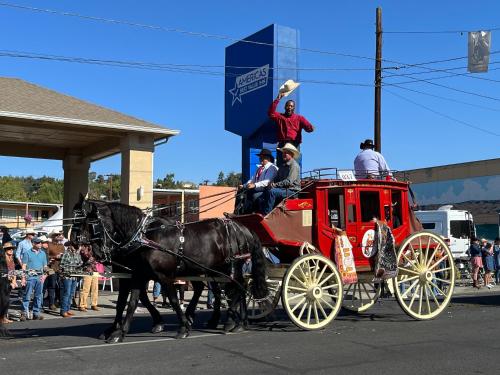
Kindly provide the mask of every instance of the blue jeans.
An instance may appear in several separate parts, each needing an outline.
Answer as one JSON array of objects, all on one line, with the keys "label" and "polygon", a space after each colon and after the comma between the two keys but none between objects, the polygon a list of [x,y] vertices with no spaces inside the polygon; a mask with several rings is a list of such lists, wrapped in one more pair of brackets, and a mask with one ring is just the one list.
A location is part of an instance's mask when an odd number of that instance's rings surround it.
[{"label": "blue jeans", "polygon": [[266,215],[271,212],[274,207],[287,197],[297,192],[296,191],[282,188],[271,188],[264,191],[260,199],[261,214]]},{"label": "blue jeans", "polygon": [[75,293],[78,282],[75,278],[66,278],[62,280],[61,289],[61,306],[60,313],[61,315],[70,310],[72,299]]},{"label": "blue jeans", "polygon": [[161,292],[161,284],[158,282],[154,282],[153,293],[153,298],[156,299],[160,296]]},{"label": "blue jeans", "polygon": [[28,278],[22,304],[23,306],[23,312],[27,317],[29,312],[29,307],[32,293],[34,294],[33,301],[33,316],[38,316],[40,313],[42,308],[43,294],[43,284],[40,280],[40,277],[32,277]]}]

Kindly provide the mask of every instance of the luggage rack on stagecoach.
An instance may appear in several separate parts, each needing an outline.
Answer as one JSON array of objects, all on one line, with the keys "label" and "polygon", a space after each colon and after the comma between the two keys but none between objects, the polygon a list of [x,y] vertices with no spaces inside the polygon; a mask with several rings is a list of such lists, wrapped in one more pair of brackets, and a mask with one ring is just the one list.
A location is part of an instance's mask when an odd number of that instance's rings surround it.
[{"label": "luggage rack on stagecoach", "polygon": [[[365,179],[363,176],[359,176],[359,170],[357,174],[356,171],[352,169],[343,169],[335,167],[324,167],[302,172],[301,175],[303,180],[335,179],[342,180],[348,180]],[[363,174],[371,176],[366,179],[382,180],[391,180],[391,174],[395,180],[409,182],[409,176],[406,171],[390,170],[389,171],[383,172],[379,174],[372,171],[363,171]]]}]

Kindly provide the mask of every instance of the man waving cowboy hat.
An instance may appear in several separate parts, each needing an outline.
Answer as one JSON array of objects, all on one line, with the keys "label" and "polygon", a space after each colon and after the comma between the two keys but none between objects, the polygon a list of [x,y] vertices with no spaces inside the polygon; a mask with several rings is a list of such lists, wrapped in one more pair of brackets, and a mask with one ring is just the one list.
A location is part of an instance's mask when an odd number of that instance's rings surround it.
[{"label": "man waving cowboy hat", "polygon": [[[295,82],[292,80],[287,80],[279,89],[278,95],[271,105],[268,111],[268,116],[277,126],[277,133],[278,147],[281,148],[287,143],[292,144],[299,151],[302,140],[302,130],[310,133],[314,131],[314,127],[305,117],[295,113],[295,102],[292,100],[288,100],[285,104],[285,113],[278,113],[276,110],[280,100],[284,97],[286,97],[297,88],[299,87],[300,83]],[[278,155],[278,167],[281,164],[280,155]]]}]

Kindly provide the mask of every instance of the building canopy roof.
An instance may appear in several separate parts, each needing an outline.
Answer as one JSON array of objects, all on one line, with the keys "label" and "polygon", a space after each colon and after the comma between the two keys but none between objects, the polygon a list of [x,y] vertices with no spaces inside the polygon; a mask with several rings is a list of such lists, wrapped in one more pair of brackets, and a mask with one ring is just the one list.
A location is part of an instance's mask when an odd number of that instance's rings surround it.
[{"label": "building canopy roof", "polygon": [[120,152],[120,141],[126,134],[136,134],[151,137],[157,141],[179,134],[179,132],[100,106],[19,79],[0,77],[0,127],[2,135],[2,145],[0,153],[4,155],[56,159],[63,159],[69,149],[78,151],[91,160],[96,160]]}]

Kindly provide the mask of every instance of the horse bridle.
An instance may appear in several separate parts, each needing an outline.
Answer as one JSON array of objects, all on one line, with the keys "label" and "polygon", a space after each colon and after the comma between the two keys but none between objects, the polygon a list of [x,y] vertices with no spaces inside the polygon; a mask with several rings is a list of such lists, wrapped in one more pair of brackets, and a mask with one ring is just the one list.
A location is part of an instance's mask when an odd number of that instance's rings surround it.
[{"label": "horse bridle", "polygon": [[[153,212],[149,211],[144,215],[142,217],[134,232],[127,241],[120,242],[116,241],[106,227],[98,208],[96,208],[97,216],[95,219],[88,219],[89,212],[82,207],[81,209],[74,210],[74,220],[73,228],[78,231],[77,240],[80,241],[87,241],[92,244],[92,243],[101,242],[100,247],[104,255],[105,262],[112,262],[111,257],[113,251],[117,249],[129,248],[130,247],[137,243],[142,243],[142,235],[144,234],[144,230],[152,216]],[[87,225],[90,226],[89,233],[91,238],[86,238],[81,232],[82,220],[86,220]]]}]

